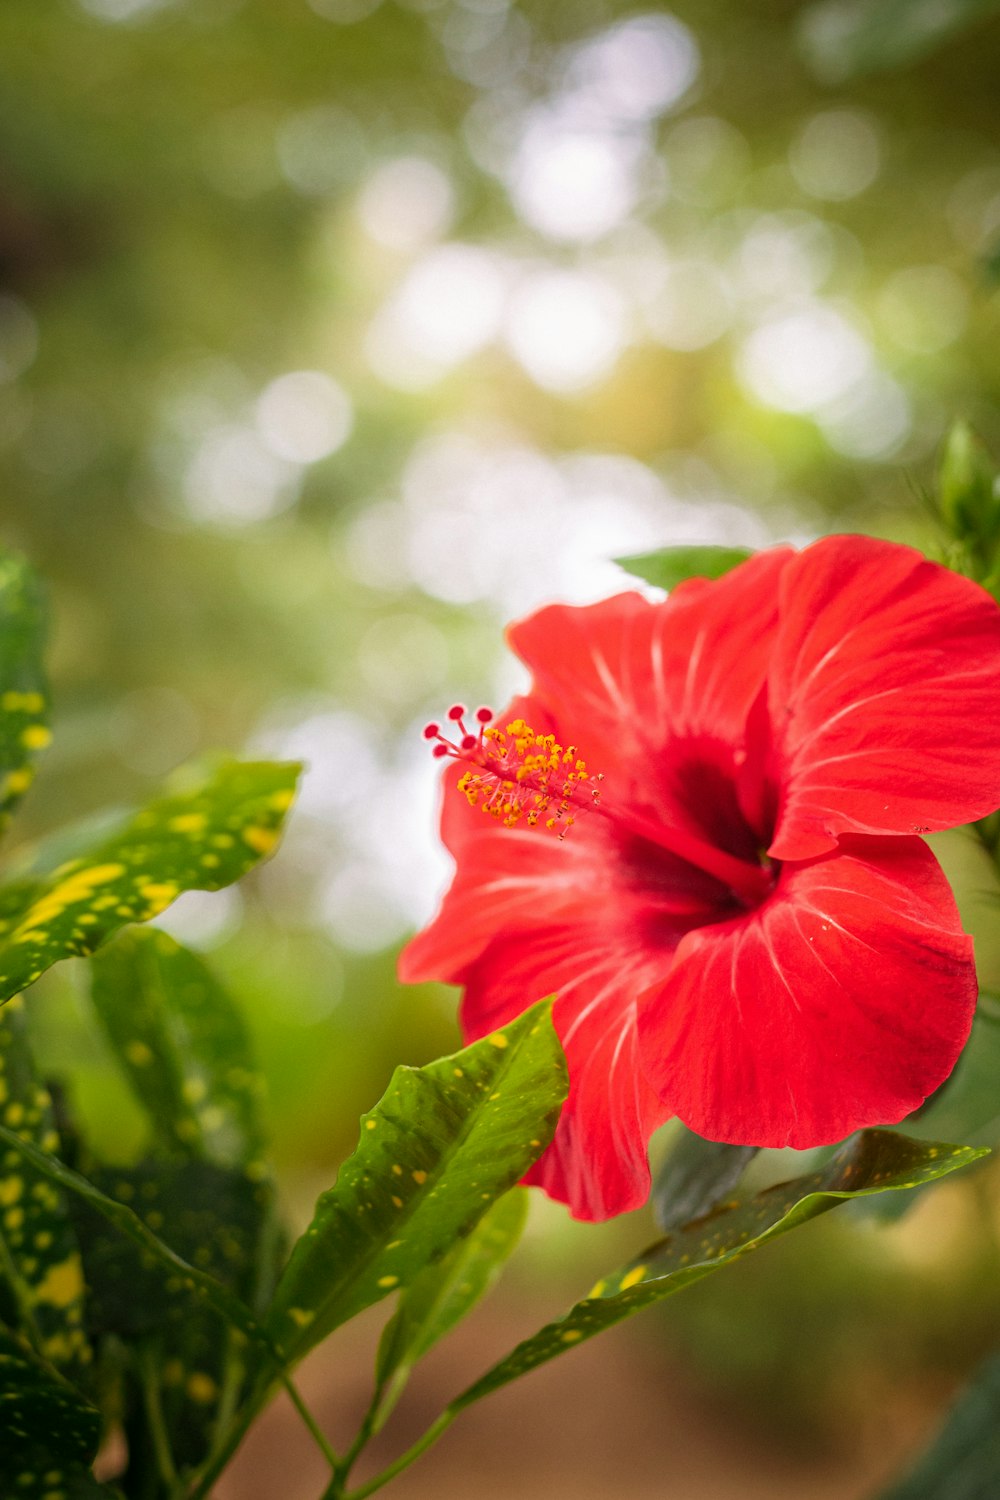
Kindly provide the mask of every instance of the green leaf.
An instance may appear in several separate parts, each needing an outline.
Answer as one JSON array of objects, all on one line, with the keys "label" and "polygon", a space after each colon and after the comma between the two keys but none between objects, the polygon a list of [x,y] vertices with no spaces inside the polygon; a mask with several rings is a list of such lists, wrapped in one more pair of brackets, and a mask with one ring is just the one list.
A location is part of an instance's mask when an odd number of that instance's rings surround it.
[{"label": "green leaf", "polygon": [[19,1156],[49,1182],[91,1205],[101,1215],[153,1257],[178,1275],[177,1291],[189,1293],[194,1303],[212,1307],[250,1340],[267,1349],[272,1347],[265,1332],[258,1324],[246,1304],[218,1279],[179,1255],[154,1232],[130,1207],[107,1194],[82,1175],[39,1149],[6,1125],[0,1125],[0,1146],[5,1146]]},{"label": "green leaf", "polygon": [[[147,1355],[127,1377],[153,1389],[162,1427],[177,1468],[193,1467],[206,1457],[227,1386],[235,1396],[245,1388],[244,1340],[233,1342],[230,1322],[214,1309],[192,1304],[191,1289],[178,1269],[116,1231],[92,1204],[76,1203],[76,1219],[89,1295],[89,1321],[96,1337],[113,1333]],[[257,1249],[269,1204],[269,1185],[250,1181],[244,1174],[203,1161],[153,1161],[129,1170],[102,1169],[92,1175],[93,1186],[110,1196],[129,1202],[150,1229],[168,1235],[172,1250],[248,1302],[253,1296],[257,1273]],[[140,1441],[140,1432],[130,1435],[130,1447]]]},{"label": "green leaf", "polygon": [[880,1500],[994,1500],[1000,1492],[1000,1354],[987,1360],[951,1410],[940,1432],[909,1474],[880,1494]]},{"label": "green leaf", "polygon": [[0,890],[0,1002],[8,999],[62,958],[92,952],[129,922],[146,921],[166,908],[183,890],[216,890],[237,880],[275,846],[295,788],[299,768],[292,764],[227,762],[193,788],[159,800],[134,817],[121,832],[100,842],[86,859],[74,859],[45,880]]},{"label": "green leaf", "polygon": [[[0,1306],[7,1321],[15,1326],[49,1363],[72,1370],[90,1363],[91,1351],[84,1330],[84,1287],[76,1236],[63,1194],[25,1163],[17,1151],[0,1152]],[[22,1003],[17,999],[0,1012],[0,1101],[3,1119],[21,1138],[45,1151],[55,1151],[59,1145],[50,1096],[37,1077],[27,1038]]]},{"label": "green leaf", "polygon": [[989,453],[966,422],[956,422],[947,435],[941,460],[938,479],[939,502],[942,515],[955,535],[961,539],[974,542],[983,537],[990,538],[1000,518],[1000,503],[995,492],[995,468]]},{"label": "green leaf", "polygon": [[989,1002],[984,999],[980,1003],[969,1040],[948,1080],[917,1113],[905,1122],[906,1133],[924,1139],[961,1139],[972,1145],[994,1148],[1000,1146],[1000,1025],[990,1012]]},{"label": "green leaf", "polygon": [[618,558],[616,562],[626,571],[657,587],[668,591],[689,578],[717,579],[751,557],[754,552],[744,548],[705,545],[676,547]]},{"label": "green leaf", "polygon": [[[921,1108],[903,1122],[906,1134],[917,1139],[934,1140],[960,1139],[969,1145],[994,1149],[1000,1146],[1000,1095],[996,1084],[1000,1073],[1000,1024],[991,1016],[989,999],[981,997],[970,1037],[951,1075]],[[899,1220],[915,1206],[925,1189],[906,1194],[883,1195],[860,1200],[852,1206],[852,1211],[861,1217],[885,1221]]]},{"label": "green leaf", "polygon": [[820,1171],[773,1188],[733,1207],[721,1210],[654,1245],[639,1261],[598,1283],[587,1298],[575,1305],[566,1315],[523,1342],[450,1404],[441,1425],[477,1400],[642,1309],[719,1270],[723,1266],[846,1200],[889,1190],[908,1189],[940,1177],[986,1154],[983,1150],[937,1143],[920,1143],[889,1131],[871,1130],[860,1132],[839,1149]]},{"label": "green leaf", "polygon": [[403,1292],[397,1311],[385,1328],[379,1348],[376,1376],[380,1388],[395,1376],[397,1381],[470,1311],[493,1286],[520,1239],[527,1213],[527,1191],[517,1187],[499,1199],[468,1235],[457,1243],[440,1261],[425,1268]]},{"label": "green leaf", "polygon": [[661,1230],[670,1231],[708,1213],[732,1192],[759,1148],[713,1143],[702,1138],[678,1123],[667,1154],[656,1174],[653,1186],[652,1203],[655,1218]]},{"label": "green leaf", "polygon": [[[131,1169],[98,1168],[88,1178],[93,1188],[110,1199],[127,1204],[154,1234],[168,1236],[171,1251],[246,1300],[252,1295],[255,1270],[255,1246],[261,1217],[267,1206],[267,1188],[234,1171],[198,1161],[147,1161]],[[131,1337],[192,1320],[191,1286],[180,1268],[124,1234],[93,1201],[77,1200],[74,1213],[90,1296],[89,1318],[96,1330]]]},{"label": "green leaf", "polygon": [[108,1496],[111,1492],[96,1483],[89,1470],[100,1438],[101,1416],[73,1387],[58,1379],[11,1331],[0,1326],[0,1495],[23,1500],[85,1500],[91,1496]]},{"label": "green leaf", "polygon": [[341,1169],[336,1185],[320,1197],[312,1223],[295,1247],[278,1285],[268,1324],[272,1336],[289,1357],[298,1358],[355,1313],[404,1286],[476,1227],[492,1203],[519,1180],[550,1142],[567,1089],[564,1059],[551,1022],[549,1001],[542,1001],[506,1027],[460,1052],[419,1069],[398,1067],[382,1100],[363,1120],[359,1146]]},{"label": "green leaf", "polygon": [[0,829],[7,823],[11,811],[33,780],[35,754],[49,744],[50,736],[47,726],[48,690],[42,661],[47,623],[42,591],[35,574],[25,561],[13,554],[0,551]]},{"label": "green leaf", "polygon": [[242,1015],[204,962],[161,931],[135,928],[96,954],[91,967],[91,994],[95,1009],[140,1104],[146,1109],[162,1149],[226,1166],[251,1167],[258,1178],[266,1175],[263,1127],[260,1110],[263,1082],[254,1061]]},{"label": "green leaf", "polygon": [[928,0],[825,0],[806,9],[800,27],[803,52],[819,77],[829,83],[839,82],[870,72],[903,67],[930,52],[956,32],[999,11],[1000,0],[948,0],[947,5]]}]

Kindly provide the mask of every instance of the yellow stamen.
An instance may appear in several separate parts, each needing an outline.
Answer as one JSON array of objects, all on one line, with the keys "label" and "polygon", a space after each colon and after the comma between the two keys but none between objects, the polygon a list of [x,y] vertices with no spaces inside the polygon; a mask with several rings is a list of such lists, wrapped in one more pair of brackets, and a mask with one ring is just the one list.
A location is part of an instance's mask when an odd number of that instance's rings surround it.
[{"label": "yellow stamen", "polygon": [[590,775],[574,744],[564,748],[552,734],[537,733],[523,718],[516,718],[501,728],[493,726],[484,729],[476,743],[468,748],[456,748],[456,757],[466,761],[467,767],[458,781],[458,789],[473,807],[479,807],[506,827],[513,827],[523,819],[529,827],[536,827],[544,816],[544,826],[563,838],[575,820],[569,811],[594,805],[600,795],[596,784],[601,778]]}]

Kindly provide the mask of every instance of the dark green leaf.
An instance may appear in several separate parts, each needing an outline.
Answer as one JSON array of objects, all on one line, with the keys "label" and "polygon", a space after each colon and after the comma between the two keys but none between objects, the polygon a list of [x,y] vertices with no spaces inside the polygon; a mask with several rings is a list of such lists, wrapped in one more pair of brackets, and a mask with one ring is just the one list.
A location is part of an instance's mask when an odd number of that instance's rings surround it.
[{"label": "dark green leaf", "polygon": [[298,1358],[353,1314],[404,1286],[474,1229],[493,1202],[519,1180],[551,1140],[566,1091],[565,1064],[545,1000],[504,1028],[461,1052],[419,1069],[397,1068],[382,1101],[363,1120],[359,1147],[341,1169],[336,1186],[320,1197],[311,1226],[300,1239],[279,1282],[269,1321],[270,1334],[289,1356]]},{"label": "dark green leaf", "polygon": [[49,879],[0,890],[0,1002],[9,998],[62,958],[92,952],[128,923],[149,920],[188,889],[216,890],[235,881],[273,848],[294,793],[299,767],[289,764],[228,762],[195,787],[156,802],[133,818],[121,832],[100,842],[86,859],[76,859],[58,869]]},{"label": "dark green leaf", "polygon": [[834,1207],[839,1201],[888,1190],[908,1189],[942,1176],[986,1154],[973,1148],[917,1142],[889,1131],[862,1131],[840,1148],[821,1170],[769,1190],[735,1206],[717,1212],[654,1245],[639,1261],[598,1283],[591,1293],[564,1316],[521,1344],[456,1399],[446,1411],[451,1417],[477,1400],[625,1318],[699,1280],[772,1239]]},{"label": "dark green leaf", "polygon": [[668,548],[648,553],[617,558],[616,562],[626,571],[657,587],[668,590],[693,577],[716,579],[727,573],[753,555],[752,551],[744,548],[705,545]]},{"label": "dark green leaf", "polygon": [[262,1085],[241,1015],[203,960],[181,947],[164,932],[136,928],[96,954],[91,967],[93,1004],[138,1100],[148,1112],[162,1148],[223,1165],[246,1167],[262,1178],[266,1173],[263,1128],[260,1113]]},{"label": "dark green leaf", "polygon": [[1000,0],[950,0],[946,5],[927,0],[824,0],[807,8],[801,24],[802,48],[817,74],[827,82],[837,82],[869,72],[903,67],[934,49],[954,33],[999,11]]},{"label": "dark green leaf", "polygon": [[[970,1145],[994,1149],[1000,1145],[1000,1025],[990,1017],[989,1002],[981,998],[970,1038],[949,1078],[916,1113],[903,1122],[908,1136],[927,1140],[960,1139]],[[923,1190],[907,1194],[880,1195],[857,1201],[851,1208],[859,1216],[887,1221],[899,1220],[916,1205]]]},{"label": "dark green leaf", "polygon": [[100,1414],[69,1385],[57,1378],[12,1332],[0,1326],[0,1493],[8,1500],[87,1500],[91,1496],[107,1496],[111,1493],[94,1481],[89,1469],[98,1445],[101,1423]]},{"label": "dark green leaf", "polygon": [[[227,1381],[235,1394],[243,1388],[242,1344],[234,1346],[231,1327],[214,1309],[195,1305],[183,1275],[160,1257],[118,1233],[92,1205],[79,1200],[75,1203],[78,1232],[89,1293],[88,1310],[93,1335],[116,1334],[134,1348],[141,1345],[147,1356],[130,1376],[152,1386],[175,1465],[192,1468],[206,1457]],[[128,1202],[151,1230],[166,1237],[173,1251],[247,1301],[253,1297],[261,1224],[268,1210],[269,1186],[250,1181],[245,1175],[202,1161],[150,1161],[128,1171],[102,1169],[92,1175],[94,1186],[114,1198]],[[141,1424],[130,1442],[141,1442]]]},{"label": "dark green leaf", "polygon": [[465,1316],[493,1286],[520,1238],[527,1213],[527,1191],[517,1187],[497,1201],[470,1234],[456,1244],[440,1261],[425,1268],[403,1292],[397,1312],[387,1325],[380,1344],[376,1379],[380,1386],[404,1374]]},{"label": "dark green leaf", "polygon": [[128,1206],[103,1192],[85,1177],[38,1149],[7,1126],[0,1124],[0,1145],[11,1149],[49,1182],[89,1204],[108,1221],[178,1276],[177,1291],[189,1293],[194,1303],[211,1307],[254,1342],[265,1347],[270,1347],[266,1336],[243,1301],[218,1279],[181,1257],[167,1244]]},{"label": "dark green leaf", "polygon": [[981,1000],[969,1040],[948,1080],[916,1115],[904,1122],[907,1133],[925,1139],[961,1139],[970,1144],[995,1148],[1000,1144],[1000,1027]]},{"label": "dark green leaf", "polygon": [[[8,1149],[0,1154],[0,1311],[49,1363],[70,1369],[87,1364],[92,1356],[83,1328],[83,1282],[76,1238],[63,1194],[41,1175],[27,1166],[19,1153]],[[59,1148],[50,1096],[37,1077],[28,1044],[22,1002],[17,999],[0,1012],[0,1100],[3,1120],[24,1140],[49,1153]]]},{"label": "dark green leaf", "polygon": [[[153,1233],[163,1238],[177,1255],[248,1300],[253,1290],[255,1246],[268,1189],[241,1174],[206,1162],[155,1161],[129,1169],[98,1168],[90,1176],[91,1185],[110,1199],[127,1204]],[[96,1330],[129,1337],[191,1320],[192,1293],[181,1270],[119,1232],[92,1202],[75,1200],[74,1211],[90,1297],[89,1315]]]},{"label": "dark green leaf", "polygon": [[960,1396],[935,1440],[906,1477],[881,1493],[880,1500],[995,1500],[1000,1493],[1000,1356],[994,1354],[980,1369],[973,1381]]},{"label": "dark green leaf", "polygon": [[48,703],[47,686],[42,660],[46,631],[46,615],[41,589],[34,573],[21,558],[6,552],[0,554],[0,829],[8,820],[11,810],[29,786],[34,775],[33,762],[36,753],[49,744],[50,736],[46,723]]},{"label": "dark green leaf", "polygon": [[757,1153],[758,1148],[713,1143],[703,1139],[678,1123],[666,1156],[658,1169],[653,1186],[652,1203],[655,1218],[661,1230],[670,1231],[706,1214],[726,1198],[736,1186],[750,1161]]}]

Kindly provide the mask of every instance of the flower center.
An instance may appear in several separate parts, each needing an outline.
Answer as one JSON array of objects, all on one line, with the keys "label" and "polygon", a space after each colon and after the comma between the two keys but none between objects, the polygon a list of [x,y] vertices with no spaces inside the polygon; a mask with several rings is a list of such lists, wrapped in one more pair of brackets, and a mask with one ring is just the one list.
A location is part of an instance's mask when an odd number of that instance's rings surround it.
[{"label": "flower center", "polygon": [[530,828],[540,824],[563,840],[581,812],[596,813],[621,828],[667,851],[720,881],[747,907],[758,906],[774,889],[775,873],[771,865],[738,857],[686,828],[640,813],[621,798],[609,797],[603,787],[603,773],[591,773],[573,745],[562,746],[551,734],[539,734],[520,717],[501,727],[493,724],[493,711],[486,707],[475,710],[476,734],[465,723],[466,708],[456,704],[448,710],[448,720],[457,727],[458,741],[450,740],[434,722],[424,728],[424,738],[435,741],[434,756],[454,758],[467,766],[457,785],[468,801],[511,829],[523,819]]},{"label": "flower center", "polygon": [[424,738],[436,740],[434,755],[464,761],[467,766],[457,785],[472,806],[477,806],[509,828],[524,819],[528,826],[542,825],[564,840],[579,811],[598,807],[602,775],[592,776],[573,745],[562,746],[551,734],[539,734],[520,717],[501,728],[492,724],[493,711],[482,707],[474,714],[479,733],[471,734],[465,723],[465,708],[455,704],[447,713],[461,737],[457,744],[442,734],[437,724],[427,724]]}]

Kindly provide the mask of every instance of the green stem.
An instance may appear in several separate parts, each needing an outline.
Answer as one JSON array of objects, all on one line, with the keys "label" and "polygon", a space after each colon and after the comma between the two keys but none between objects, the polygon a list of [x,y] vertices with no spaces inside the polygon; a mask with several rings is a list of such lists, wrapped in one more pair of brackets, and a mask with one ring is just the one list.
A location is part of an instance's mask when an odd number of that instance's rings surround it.
[{"label": "green stem", "polygon": [[265,1371],[259,1379],[255,1389],[236,1413],[229,1428],[218,1440],[212,1452],[200,1467],[189,1479],[186,1500],[207,1500],[212,1487],[223,1471],[256,1417],[270,1398],[276,1382],[282,1385],[331,1469],[336,1474],[340,1461],[319,1426],[288,1373],[282,1370],[272,1375]]},{"label": "green stem", "polygon": [[411,1464],[423,1453],[432,1446],[451,1424],[458,1412],[449,1408],[445,1410],[416,1443],[372,1480],[344,1496],[337,1479],[326,1490],[320,1500],[352,1500],[363,1500],[381,1488]]},{"label": "green stem", "polygon": [[250,1426],[271,1393],[272,1383],[270,1379],[261,1383],[235,1415],[228,1431],[220,1435],[208,1456],[189,1478],[186,1500],[207,1500],[212,1487],[236,1450]]},{"label": "green stem", "polygon": [[240,1390],[246,1377],[246,1361],[244,1357],[245,1339],[231,1327],[228,1331],[222,1387],[213,1427],[212,1449],[224,1437],[235,1417],[239,1407]]},{"label": "green stem", "polygon": [[[324,1500],[338,1500],[351,1471],[361,1453],[371,1439],[380,1432],[397,1404],[407,1385],[412,1366],[401,1365],[388,1382],[383,1381],[377,1385],[354,1440],[344,1457],[339,1463]],[[339,1482],[340,1489],[332,1488]]]},{"label": "green stem", "polygon": [[161,1402],[161,1388],[158,1370],[159,1361],[149,1346],[137,1349],[136,1362],[140,1377],[147,1428],[151,1442],[157,1471],[163,1488],[171,1495],[178,1494],[178,1477]]},{"label": "green stem", "polygon": [[376,1390],[353,1442],[343,1458],[337,1465],[327,1490],[324,1494],[324,1500],[341,1500],[343,1488],[356,1461],[374,1433],[380,1392]]},{"label": "green stem", "polygon": [[283,1372],[280,1376],[281,1382],[301,1418],[335,1474],[340,1466],[340,1460],[321,1430],[290,1376]]}]

